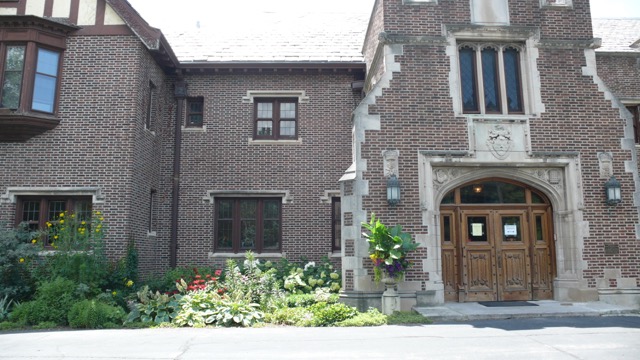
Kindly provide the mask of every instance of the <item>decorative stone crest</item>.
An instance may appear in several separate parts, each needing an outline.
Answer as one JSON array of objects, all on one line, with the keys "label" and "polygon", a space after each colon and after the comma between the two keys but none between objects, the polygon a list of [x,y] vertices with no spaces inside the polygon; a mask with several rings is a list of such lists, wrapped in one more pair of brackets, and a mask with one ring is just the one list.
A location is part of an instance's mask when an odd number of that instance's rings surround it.
[{"label": "decorative stone crest", "polygon": [[387,150],[382,153],[384,164],[384,176],[387,177],[394,175],[399,176],[398,167],[399,150]]},{"label": "decorative stone crest", "polygon": [[513,143],[511,132],[505,125],[500,124],[496,124],[489,132],[489,137],[487,141],[487,145],[492,154],[499,160],[504,160],[508,155],[510,150]]},{"label": "decorative stone crest", "polygon": [[450,182],[463,175],[468,173],[473,170],[462,168],[464,169],[459,168],[435,168],[433,171],[433,185],[434,189],[438,190],[444,185]]},{"label": "decorative stone crest", "polygon": [[613,154],[610,152],[599,152],[598,155],[600,175],[600,179],[609,179],[613,174],[612,161],[613,163]]}]

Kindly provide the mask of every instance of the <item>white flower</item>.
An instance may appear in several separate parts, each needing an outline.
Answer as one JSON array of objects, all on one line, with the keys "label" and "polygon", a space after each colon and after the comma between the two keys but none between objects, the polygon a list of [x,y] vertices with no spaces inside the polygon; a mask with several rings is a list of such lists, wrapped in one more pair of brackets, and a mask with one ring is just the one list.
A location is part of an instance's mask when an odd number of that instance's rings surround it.
[{"label": "white flower", "polygon": [[311,262],[307,263],[304,267],[305,272],[307,270],[308,270],[309,267],[314,267],[316,266],[315,262]]}]

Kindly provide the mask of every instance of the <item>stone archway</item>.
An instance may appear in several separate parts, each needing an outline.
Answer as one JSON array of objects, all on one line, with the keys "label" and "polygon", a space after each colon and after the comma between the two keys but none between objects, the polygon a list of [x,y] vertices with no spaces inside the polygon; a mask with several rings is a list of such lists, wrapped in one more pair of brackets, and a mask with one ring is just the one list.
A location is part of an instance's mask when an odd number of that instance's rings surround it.
[{"label": "stone archway", "polygon": [[448,192],[440,204],[440,230],[442,269],[445,301],[496,301],[553,299],[552,283],[555,271],[552,208],[547,198],[540,192],[524,184],[507,179],[487,178],[462,185]]}]

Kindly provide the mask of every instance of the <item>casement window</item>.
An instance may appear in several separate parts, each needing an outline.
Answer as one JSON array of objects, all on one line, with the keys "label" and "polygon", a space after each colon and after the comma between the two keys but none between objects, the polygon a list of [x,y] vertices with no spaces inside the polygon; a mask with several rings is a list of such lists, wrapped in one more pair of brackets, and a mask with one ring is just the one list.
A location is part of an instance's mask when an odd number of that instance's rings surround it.
[{"label": "casement window", "polygon": [[[23,222],[27,223],[30,229],[35,230],[39,229],[43,230],[47,229],[46,223],[58,221],[60,213],[74,214],[77,219],[90,219],[92,214],[92,198],[88,196],[67,197],[61,196],[22,196],[18,198],[17,205],[16,224]],[[48,239],[46,245],[50,245]]]},{"label": "casement window", "polygon": [[332,252],[341,252],[341,197],[333,197],[332,200]]},{"label": "casement window", "polygon": [[485,44],[461,43],[458,47],[462,107],[464,114],[524,114],[525,108],[523,94],[521,58],[522,46],[518,44]]},{"label": "casement window", "polygon": [[188,98],[187,101],[186,127],[203,127],[204,103],[204,99],[201,97],[194,98]]},{"label": "casement window", "polygon": [[255,99],[254,108],[254,139],[280,140],[279,139],[293,140],[297,139],[297,110],[298,106],[297,99],[293,98],[287,98],[283,99]]},{"label": "casement window", "polygon": [[278,252],[281,248],[281,198],[216,198],[215,223],[215,252],[225,252],[238,253],[250,250],[260,253],[265,252]]},{"label": "casement window", "polygon": [[636,144],[640,144],[640,105],[628,105],[630,106],[626,106],[627,110],[633,115],[633,119],[634,139]]},{"label": "casement window", "polygon": [[150,192],[149,201],[149,206],[148,229],[148,234],[151,235],[155,234],[156,224],[155,226],[156,220],[156,190],[152,189]]}]

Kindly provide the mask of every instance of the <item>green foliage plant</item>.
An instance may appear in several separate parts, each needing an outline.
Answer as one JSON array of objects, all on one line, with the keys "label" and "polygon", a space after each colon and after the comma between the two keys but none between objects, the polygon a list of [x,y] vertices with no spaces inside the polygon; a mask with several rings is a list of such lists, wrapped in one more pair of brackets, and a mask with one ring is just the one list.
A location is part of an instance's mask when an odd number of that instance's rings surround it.
[{"label": "green foliage plant", "polygon": [[353,307],[351,307],[342,303],[328,304],[325,302],[319,302],[307,308],[313,315],[313,322],[314,326],[331,326],[339,322],[352,318],[358,314],[358,311]]},{"label": "green foliage plant", "polygon": [[369,233],[362,233],[369,243],[369,256],[373,263],[374,267],[374,277],[375,281],[380,281],[383,276],[400,279],[409,267],[410,263],[407,258],[408,254],[416,249],[419,245],[412,238],[410,234],[403,232],[400,225],[390,228],[385,225],[372,214],[370,223],[362,223],[362,227],[366,229]]},{"label": "green foliage plant", "polygon": [[0,223],[0,298],[7,296],[12,299],[19,301],[26,300],[33,295],[35,288],[35,284],[31,275],[30,267],[36,262],[38,253],[42,248],[40,242],[41,233],[36,231],[31,231],[25,222],[15,228],[9,227],[6,224]]},{"label": "green foliage plant", "polygon": [[359,313],[353,317],[336,323],[335,322],[334,326],[339,327],[358,327],[375,326],[379,326],[387,324],[387,316],[383,314],[378,310],[374,308],[370,308],[365,313]]},{"label": "green foliage plant", "polygon": [[6,331],[20,329],[21,327],[21,325],[13,322],[7,321],[2,321],[4,322],[0,322],[0,331]]},{"label": "green foliage plant", "polygon": [[271,324],[280,325],[285,325],[305,327],[313,326],[313,314],[306,307],[286,307],[277,309],[270,313],[265,314],[264,321]]},{"label": "green foliage plant", "polygon": [[62,212],[52,221],[47,223],[49,240],[54,250],[51,255],[46,257],[45,265],[39,268],[39,277],[51,279],[62,277],[88,285],[92,294],[96,295],[106,288],[108,281],[109,263],[104,251],[104,237],[106,228],[102,214],[98,211],[94,211],[90,219],[82,218],[73,213]]},{"label": "green foliage plant", "polygon": [[214,311],[222,301],[221,296],[217,292],[204,290],[200,290],[196,291],[191,291],[182,296],[179,301],[179,309],[177,314],[173,320],[173,323],[179,326],[202,327],[209,325],[213,325],[217,319]]},{"label": "green foliage plant", "polygon": [[401,312],[397,311],[387,317],[388,319],[387,323],[390,325],[395,325],[418,324],[429,324],[433,322],[426,317],[414,311],[403,311]]},{"label": "green foliage plant", "polygon": [[67,325],[67,317],[71,308],[76,302],[85,298],[86,293],[86,289],[73,281],[60,277],[50,281],[40,283],[35,295],[34,300],[28,302],[24,302],[15,307],[10,317],[12,321],[26,325],[35,325],[44,322],[52,322],[58,325],[63,326]]},{"label": "green foliage plant", "polygon": [[260,311],[260,305],[255,303],[247,303],[241,300],[237,300],[223,299],[216,307],[212,316],[214,317],[216,325],[221,326],[230,327],[234,326],[239,327],[248,327],[262,320],[264,313]]},{"label": "green foliage plant", "polygon": [[123,309],[121,307],[109,305],[95,300],[83,300],[74,304],[68,314],[68,323],[73,328],[97,329],[113,327],[112,324],[120,324],[123,322],[125,314]]},{"label": "green foliage plant", "polygon": [[149,290],[148,286],[145,285],[142,289],[137,292],[139,302],[135,304],[133,309],[129,314],[126,320],[127,323],[135,322],[152,323],[160,324],[166,322],[171,322],[178,312],[181,295],[177,294],[173,295],[163,294],[157,291],[155,293]]}]

